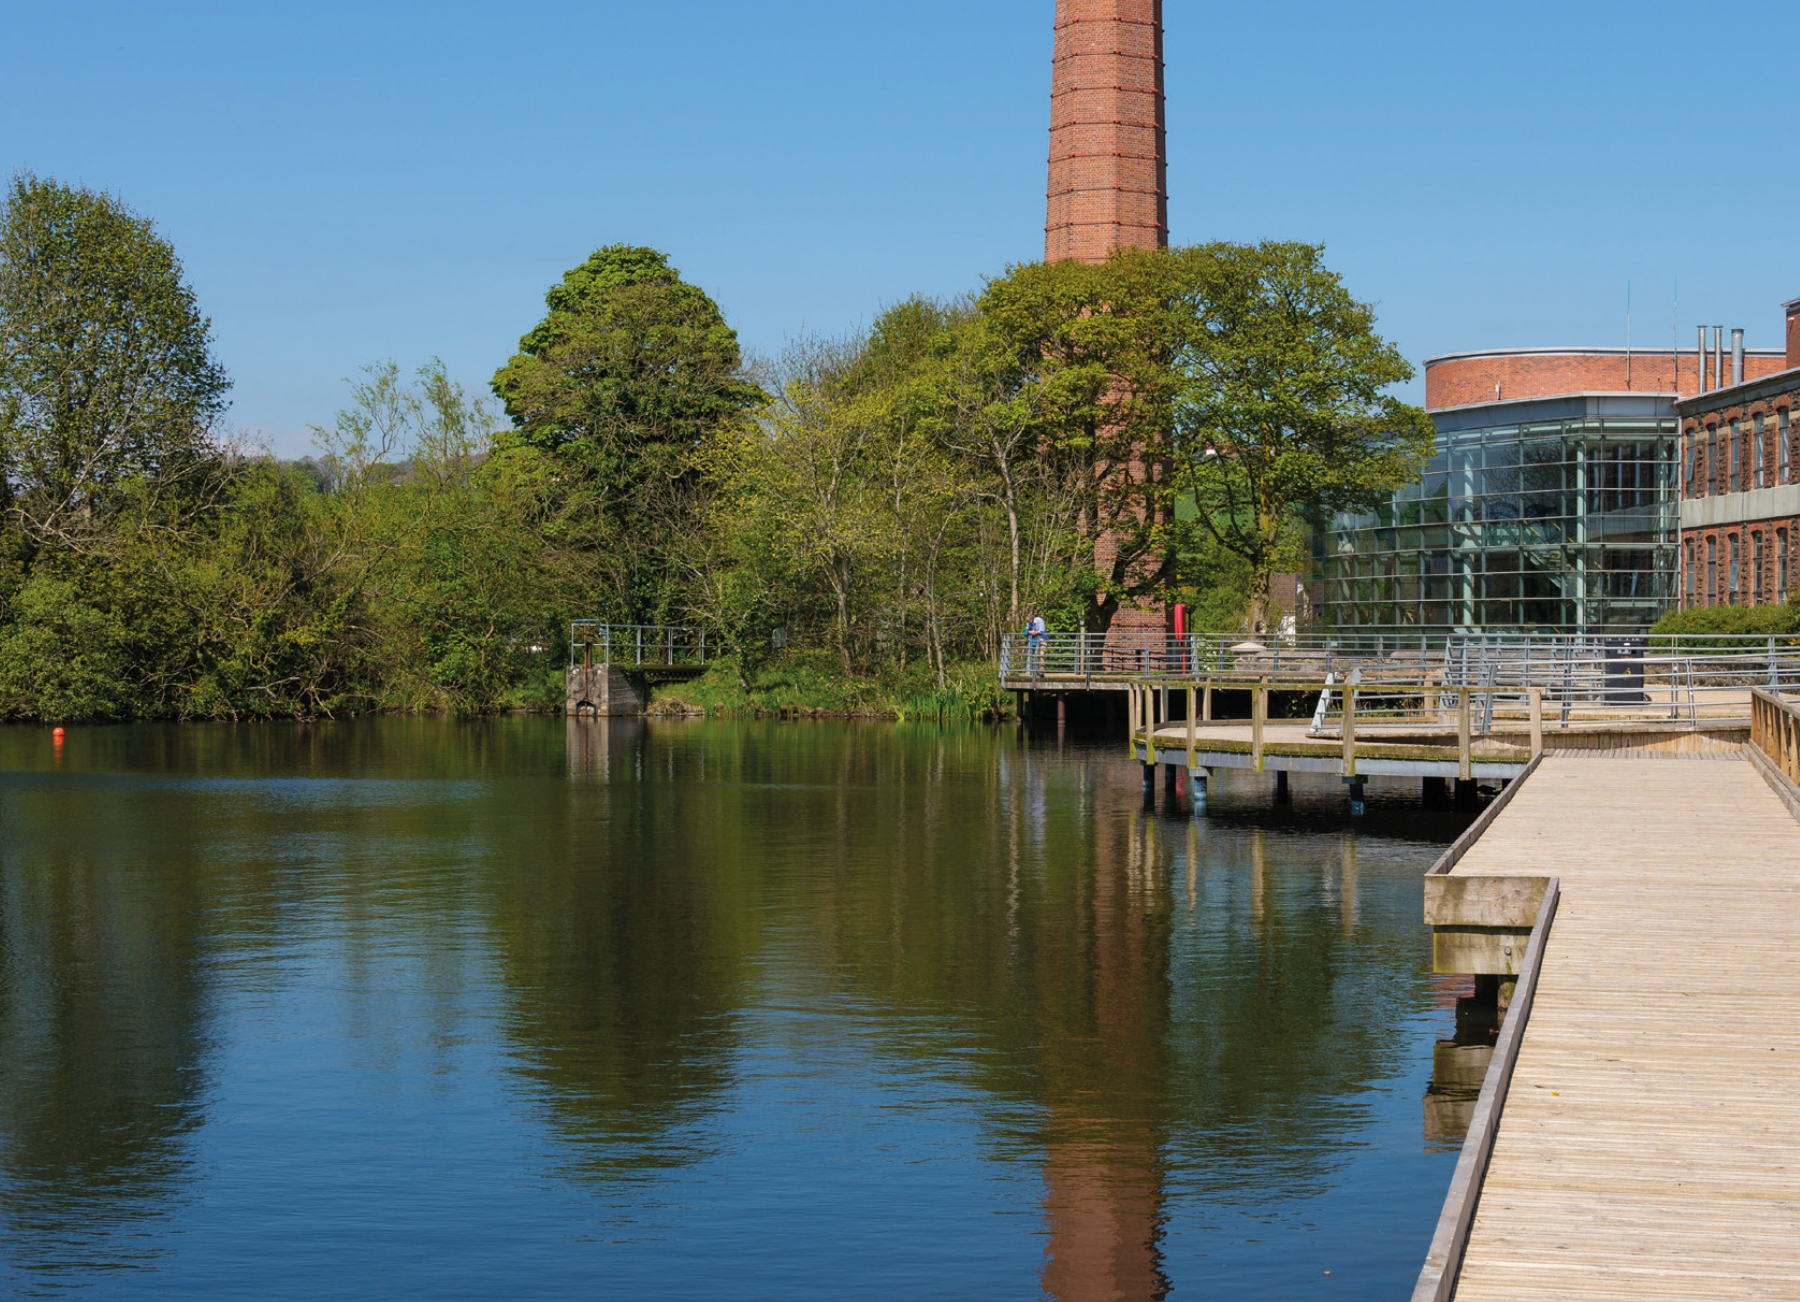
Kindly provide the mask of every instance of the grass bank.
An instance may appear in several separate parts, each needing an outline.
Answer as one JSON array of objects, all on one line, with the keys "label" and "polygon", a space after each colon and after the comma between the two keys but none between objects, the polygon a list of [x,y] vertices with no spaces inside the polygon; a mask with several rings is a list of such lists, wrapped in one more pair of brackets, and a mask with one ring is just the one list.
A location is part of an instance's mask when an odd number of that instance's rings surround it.
[{"label": "grass bank", "polygon": [[704,676],[689,682],[659,686],[654,690],[649,708],[650,714],[704,714],[717,717],[857,717],[920,721],[974,721],[1007,718],[1014,712],[991,664],[973,662],[948,664],[941,683],[935,667],[917,663],[866,677],[848,675],[825,655],[799,653],[743,672],[736,661],[724,660],[712,665]]}]

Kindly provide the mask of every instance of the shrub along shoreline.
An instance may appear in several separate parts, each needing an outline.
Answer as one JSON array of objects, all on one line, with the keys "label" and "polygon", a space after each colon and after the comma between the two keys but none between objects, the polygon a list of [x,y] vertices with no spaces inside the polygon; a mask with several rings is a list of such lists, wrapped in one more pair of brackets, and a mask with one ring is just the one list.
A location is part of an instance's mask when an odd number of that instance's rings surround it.
[{"label": "shrub along shoreline", "polygon": [[646,713],[651,716],[699,715],[727,718],[869,718],[911,722],[993,722],[1012,717],[1015,712],[991,665],[972,662],[948,664],[940,687],[936,668],[917,663],[868,678],[848,678],[833,671],[825,656],[798,655],[759,668],[746,675],[735,660],[717,661],[706,674],[689,682],[656,687]]}]

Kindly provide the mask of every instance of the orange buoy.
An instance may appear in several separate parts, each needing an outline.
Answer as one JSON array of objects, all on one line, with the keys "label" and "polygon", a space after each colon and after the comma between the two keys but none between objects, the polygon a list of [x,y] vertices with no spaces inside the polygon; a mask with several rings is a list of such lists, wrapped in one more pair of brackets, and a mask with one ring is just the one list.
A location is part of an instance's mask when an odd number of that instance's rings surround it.
[{"label": "orange buoy", "polygon": [[65,732],[64,728],[59,726],[53,729],[53,739],[59,743],[64,740]]}]

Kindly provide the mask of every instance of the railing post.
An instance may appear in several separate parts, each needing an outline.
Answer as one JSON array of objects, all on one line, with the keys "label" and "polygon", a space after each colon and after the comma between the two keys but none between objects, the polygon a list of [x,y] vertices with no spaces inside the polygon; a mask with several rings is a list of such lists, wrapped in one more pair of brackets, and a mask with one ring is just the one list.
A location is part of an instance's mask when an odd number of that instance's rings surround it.
[{"label": "railing post", "polygon": [[1253,771],[1260,773],[1264,770],[1263,757],[1264,733],[1264,723],[1267,707],[1266,687],[1260,683],[1252,686],[1252,749]]},{"label": "railing post", "polygon": [[1354,743],[1355,745],[1355,714],[1357,693],[1347,686],[1343,696],[1344,705],[1342,731],[1342,775],[1348,777],[1354,777],[1356,773]]},{"label": "railing post", "polygon": [[1459,779],[1464,781],[1472,779],[1470,725],[1471,689],[1466,686],[1460,686],[1456,689],[1458,700],[1458,751]]},{"label": "railing post", "polygon": [[1542,688],[1532,685],[1528,689],[1530,720],[1531,752],[1533,756],[1541,754],[1543,750],[1542,707]]}]

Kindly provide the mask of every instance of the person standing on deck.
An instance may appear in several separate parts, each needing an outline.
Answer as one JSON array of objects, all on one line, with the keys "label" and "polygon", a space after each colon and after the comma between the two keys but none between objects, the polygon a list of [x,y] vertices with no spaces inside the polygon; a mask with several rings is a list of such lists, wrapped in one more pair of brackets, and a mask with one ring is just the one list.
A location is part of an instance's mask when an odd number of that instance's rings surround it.
[{"label": "person standing on deck", "polygon": [[1048,629],[1041,614],[1034,614],[1029,621],[1026,629],[1028,645],[1028,671],[1033,677],[1042,672],[1043,651],[1048,641]]}]

